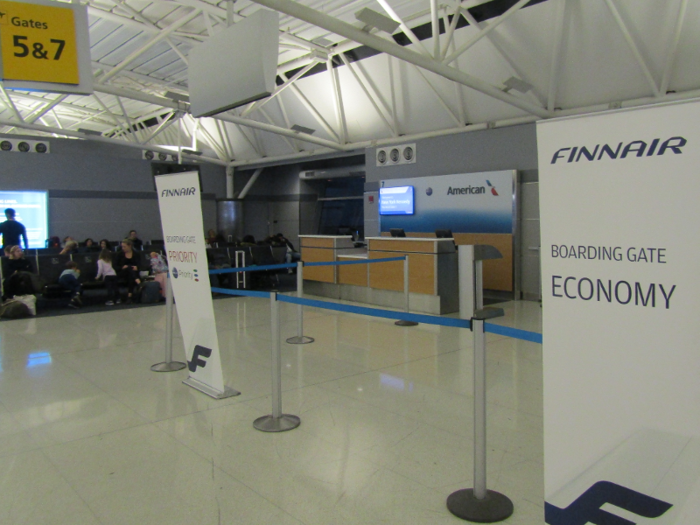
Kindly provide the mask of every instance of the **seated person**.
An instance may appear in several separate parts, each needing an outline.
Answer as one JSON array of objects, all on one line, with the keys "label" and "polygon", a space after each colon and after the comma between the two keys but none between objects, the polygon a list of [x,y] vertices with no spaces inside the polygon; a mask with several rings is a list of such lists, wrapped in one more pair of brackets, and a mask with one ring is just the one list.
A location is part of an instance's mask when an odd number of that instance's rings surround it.
[{"label": "seated person", "polygon": [[[285,258],[288,265],[293,262],[297,262],[301,260],[301,254],[295,250],[293,244],[281,233],[277,233],[276,237],[280,246],[286,246],[287,250]],[[293,273],[293,269],[289,268],[287,273]]]},{"label": "seated person", "polygon": [[242,240],[240,244],[240,246],[256,246],[256,242],[254,236],[250,235],[245,235]]},{"label": "seated person", "polygon": [[24,253],[20,246],[16,245],[10,247],[9,254],[9,259],[6,264],[7,274],[4,283],[4,298],[10,298],[19,295],[30,295],[40,291],[36,289],[37,276],[34,273],[31,261],[25,258]]},{"label": "seated person", "polygon": [[91,253],[98,252],[100,251],[100,247],[94,242],[92,238],[88,238],[84,241],[83,246],[80,250],[81,253]]},{"label": "seated person", "polygon": [[78,253],[78,243],[74,240],[68,240],[65,244],[64,248],[61,250],[60,255],[67,255],[71,254]]},{"label": "seated person", "polygon": [[135,251],[131,239],[127,238],[121,242],[121,250],[116,254],[114,262],[114,267],[119,277],[125,279],[127,283],[128,294],[126,303],[131,303],[133,294],[135,287],[141,283],[139,270],[141,262],[141,257],[139,252]]},{"label": "seated person", "polygon": [[46,240],[46,248],[61,248],[61,244],[60,240],[58,236],[52,236]]},{"label": "seated person", "polygon": [[101,239],[99,245],[100,251],[107,249],[111,251],[113,251],[112,244],[106,239]]},{"label": "seated person", "polygon": [[160,285],[161,296],[165,296],[166,283],[167,279],[168,267],[164,257],[156,252],[150,252],[150,264],[152,273],[155,281],[159,283]]},{"label": "seated person", "polygon": [[59,283],[64,288],[70,290],[71,294],[71,298],[69,306],[73,308],[79,308],[82,304],[81,296],[82,286],[79,282],[80,273],[77,262],[73,261],[68,261],[66,264],[66,268],[61,274],[59,278]]},{"label": "seated person", "polygon": [[136,230],[131,230],[128,237],[127,238],[131,240],[134,251],[135,250],[141,251],[143,248],[143,241],[138,238]]}]

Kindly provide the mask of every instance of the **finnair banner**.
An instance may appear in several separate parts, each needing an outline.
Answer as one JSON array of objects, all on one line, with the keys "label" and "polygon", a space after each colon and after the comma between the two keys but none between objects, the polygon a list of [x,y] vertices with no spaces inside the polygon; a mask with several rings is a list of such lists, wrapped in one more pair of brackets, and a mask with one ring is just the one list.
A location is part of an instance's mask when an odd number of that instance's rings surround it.
[{"label": "finnair banner", "polygon": [[186,383],[214,397],[222,395],[225,391],[208,271],[202,214],[199,176],[196,171],[155,177],[165,244],[173,291],[177,306],[178,317],[188,359],[189,378]]},{"label": "finnair banner", "polygon": [[700,283],[698,230],[700,223],[700,102],[694,101],[580,117],[538,122],[544,350],[545,522],[551,525],[577,525],[588,523],[678,525],[697,525],[700,506]]},{"label": "finnair banner", "polygon": [[471,173],[403,179],[393,179],[382,181],[382,188],[394,188],[404,186],[413,188],[415,210],[411,210],[414,214],[400,213],[394,210],[382,213],[382,204],[380,195],[380,211],[381,231],[387,232],[392,228],[402,228],[407,232],[433,232],[437,229],[450,229],[454,232],[467,233],[501,233],[512,234],[514,230],[514,209],[515,171],[502,171]]}]

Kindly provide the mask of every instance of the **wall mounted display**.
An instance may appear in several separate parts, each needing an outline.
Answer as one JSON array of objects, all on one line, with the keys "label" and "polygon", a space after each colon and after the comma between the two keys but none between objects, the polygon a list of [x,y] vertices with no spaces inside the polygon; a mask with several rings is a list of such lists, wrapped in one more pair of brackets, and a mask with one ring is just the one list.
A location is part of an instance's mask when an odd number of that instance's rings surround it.
[{"label": "wall mounted display", "polygon": [[29,248],[41,248],[45,247],[45,241],[49,237],[48,230],[48,192],[44,191],[0,191],[0,221],[5,221],[4,210],[8,208],[14,209],[16,213],[15,219],[26,227]]}]

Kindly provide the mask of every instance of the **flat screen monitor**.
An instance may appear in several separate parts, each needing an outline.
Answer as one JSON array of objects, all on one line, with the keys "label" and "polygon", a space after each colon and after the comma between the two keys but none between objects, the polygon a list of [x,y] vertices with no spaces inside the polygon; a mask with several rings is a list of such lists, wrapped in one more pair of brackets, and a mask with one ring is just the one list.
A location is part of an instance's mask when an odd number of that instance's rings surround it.
[{"label": "flat screen monitor", "polygon": [[0,221],[5,221],[4,210],[8,208],[14,209],[16,213],[15,219],[26,227],[29,248],[41,248],[45,247],[45,242],[48,237],[48,193],[45,191],[0,191]]},{"label": "flat screen monitor", "polygon": [[400,228],[392,228],[391,227],[390,232],[391,237],[404,237],[405,239],[406,235],[404,229]]},{"label": "flat screen monitor", "polygon": [[437,238],[451,238],[454,236],[453,235],[450,229],[438,229],[434,231]]},{"label": "flat screen monitor", "polygon": [[403,187],[380,188],[379,203],[379,215],[414,215],[414,186],[401,186]]}]

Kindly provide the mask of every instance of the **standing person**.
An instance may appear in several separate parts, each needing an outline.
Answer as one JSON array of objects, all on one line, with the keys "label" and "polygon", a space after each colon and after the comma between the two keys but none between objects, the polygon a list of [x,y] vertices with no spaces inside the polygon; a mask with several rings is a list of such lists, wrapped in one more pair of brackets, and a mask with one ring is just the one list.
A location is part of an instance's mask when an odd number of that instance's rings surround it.
[{"label": "standing person", "polygon": [[134,251],[135,250],[141,251],[143,247],[143,241],[138,238],[136,230],[131,230],[129,233],[128,239],[131,240]]},{"label": "standing person", "polygon": [[23,224],[15,220],[15,210],[11,208],[7,208],[5,211],[6,221],[0,223],[0,233],[2,233],[3,241],[3,247],[20,245],[20,236],[24,242],[25,250],[29,250],[26,229]]},{"label": "standing person", "polygon": [[132,240],[128,238],[121,242],[122,250],[116,254],[115,263],[114,265],[119,276],[126,279],[128,291],[127,303],[131,303],[133,299],[133,293],[135,286],[141,284],[139,270],[141,259],[140,254],[134,250]]},{"label": "standing person", "polygon": [[74,261],[68,261],[66,264],[66,268],[59,277],[59,284],[71,292],[71,298],[69,306],[78,309],[82,304],[81,296],[82,286],[78,280],[80,276],[80,271],[78,268],[78,264]]},{"label": "standing person", "polygon": [[100,252],[97,264],[98,268],[96,279],[102,278],[104,281],[108,291],[108,300],[105,304],[108,306],[112,306],[115,304],[120,304],[121,300],[119,296],[117,277],[116,273],[112,265],[112,251],[106,248]]}]

